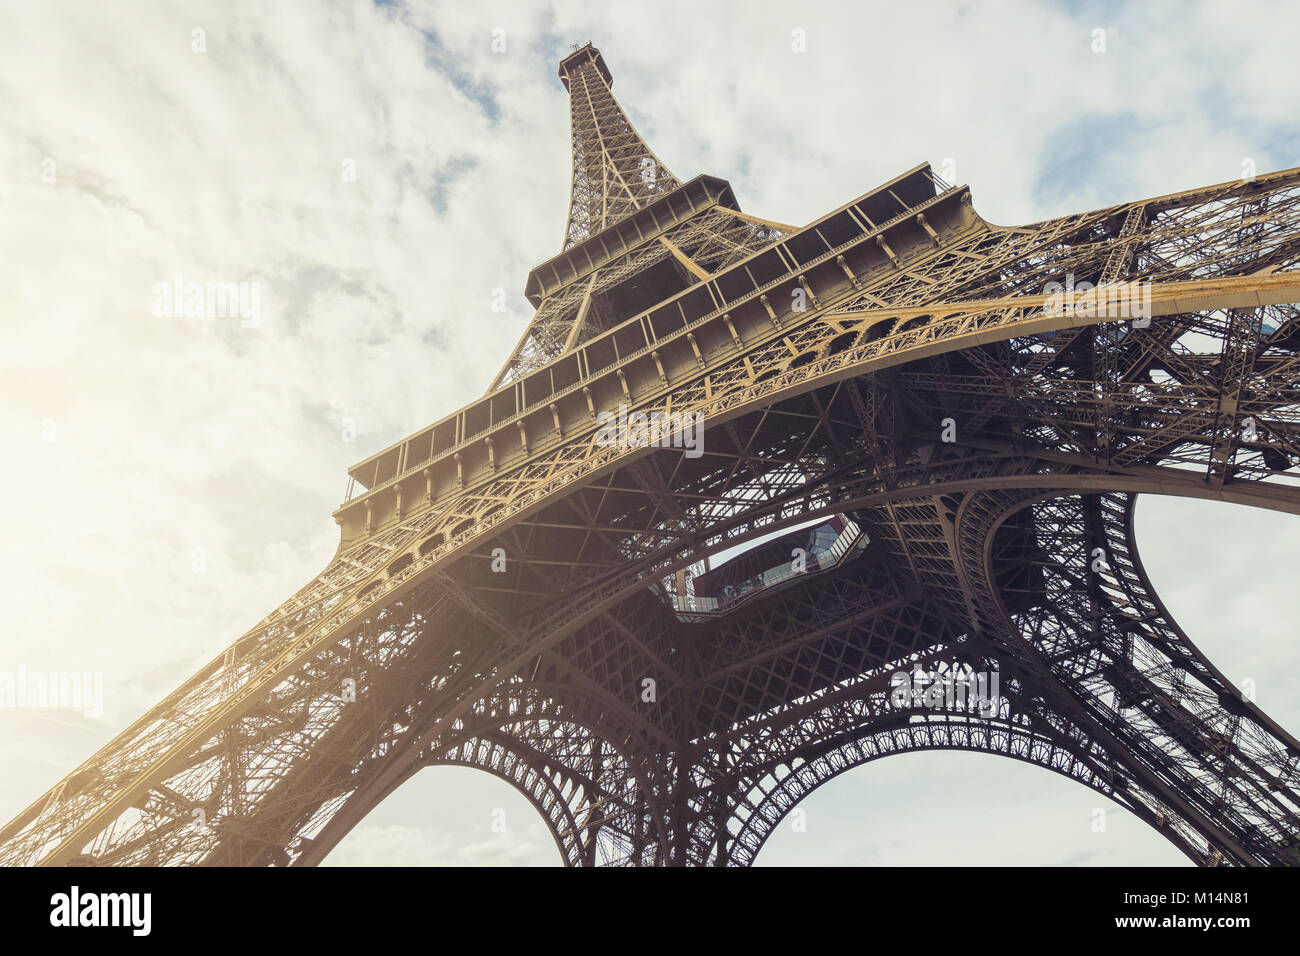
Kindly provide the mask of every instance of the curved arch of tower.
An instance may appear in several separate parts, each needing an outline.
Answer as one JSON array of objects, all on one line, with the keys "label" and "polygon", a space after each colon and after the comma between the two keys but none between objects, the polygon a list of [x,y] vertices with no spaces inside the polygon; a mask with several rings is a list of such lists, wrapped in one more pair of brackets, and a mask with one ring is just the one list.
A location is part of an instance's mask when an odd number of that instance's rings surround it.
[{"label": "curved arch of tower", "polygon": [[479,767],[515,785],[539,808],[567,864],[749,864],[784,813],[819,784],[870,759],[918,750],[963,748],[1033,762],[1108,794],[1202,865],[1300,864],[1300,744],[1229,683],[1171,618],[1143,569],[1133,536],[1133,500],[1143,493],[1209,498],[1300,514],[1300,168],[1009,228],[979,217],[968,187],[944,183],[923,163],[801,228],[743,213],[726,181],[704,175],[682,183],[646,145],[612,95],[612,73],[590,44],[559,65],[571,107],[573,176],[563,248],[526,278],[536,314],[484,397],[350,468],[338,554],[318,576],[0,831],[0,863],[312,865],[415,770],[440,763]]}]

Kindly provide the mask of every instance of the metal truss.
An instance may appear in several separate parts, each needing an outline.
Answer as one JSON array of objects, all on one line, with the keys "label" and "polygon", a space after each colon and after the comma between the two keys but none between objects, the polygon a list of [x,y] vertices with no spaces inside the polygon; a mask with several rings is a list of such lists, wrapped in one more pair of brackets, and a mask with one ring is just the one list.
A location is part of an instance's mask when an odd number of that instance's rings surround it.
[{"label": "metal truss", "polygon": [[[351,469],[338,553],[322,573],[0,831],[0,863],[312,865],[418,768],[447,764],[478,767],[512,783],[536,806],[569,865],[745,865],[802,796],[849,768],[889,754],[936,749],[974,750],[1032,762],[1096,789],[1149,823],[1199,864],[1271,865],[1300,863],[1300,747],[1208,662],[1156,598],[1133,541],[1133,499],[1142,492],[1206,498],[1300,514],[1300,169],[1009,228],[991,225],[974,212],[970,192],[917,167],[799,230],[743,214],[721,179],[676,180],[638,136],[610,93],[611,75],[596,49],[585,46],[560,64],[572,109],[574,180],[563,251],[530,274],[527,291],[539,311],[487,395]],[[870,542],[830,568],[791,576],[717,615],[681,614],[671,592],[676,573],[761,536],[837,513],[865,528]],[[602,441],[601,414],[618,408],[698,419],[703,447]],[[997,672],[997,696],[921,705],[891,693],[898,674]]]}]

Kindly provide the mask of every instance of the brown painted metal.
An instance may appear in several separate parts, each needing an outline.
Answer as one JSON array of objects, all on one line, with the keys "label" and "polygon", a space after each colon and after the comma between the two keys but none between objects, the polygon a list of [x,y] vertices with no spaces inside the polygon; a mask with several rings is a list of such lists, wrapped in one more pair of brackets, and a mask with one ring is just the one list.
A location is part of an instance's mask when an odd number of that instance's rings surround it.
[{"label": "brown painted metal", "polygon": [[[797,800],[838,773],[880,756],[926,749],[965,749],[1014,757],[1066,774],[1132,810],[1200,864],[1298,864],[1300,745],[1228,682],[1193,645],[1154,594],[1133,542],[1133,501],[1139,492],[1209,498],[1300,514],[1300,169],[1015,227],[992,226],[974,211],[970,194],[919,166],[799,230],[741,213],[727,183],[707,176],[682,184],[646,146],[612,96],[609,67],[589,45],[560,64],[572,107],[573,181],[563,252],[532,271],[526,289],[538,312],[485,397],[351,468],[356,493],[338,509],[340,551],[315,579],[0,831],[0,863],[312,864],[418,768],[446,763],[480,767],[514,784],[539,808],[568,864],[748,864]],[[766,533],[840,513],[868,531],[867,546],[712,614],[692,614],[684,569]],[[893,675],[918,667],[998,671],[1001,688],[990,706],[911,707],[890,697]],[[703,452],[602,443],[601,415],[619,407],[700,416]],[[1151,320],[1105,312],[1096,297],[1062,306],[1050,282],[1140,290]]]}]

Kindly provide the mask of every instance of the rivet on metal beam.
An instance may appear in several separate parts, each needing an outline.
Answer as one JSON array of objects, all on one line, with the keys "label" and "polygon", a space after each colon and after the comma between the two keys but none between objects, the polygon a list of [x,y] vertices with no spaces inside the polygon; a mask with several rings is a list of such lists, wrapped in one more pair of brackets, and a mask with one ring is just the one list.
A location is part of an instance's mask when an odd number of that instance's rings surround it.
[{"label": "rivet on metal beam", "polygon": [[460,488],[464,489],[465,483],[462,454],[459,452],[454,452],[454,458],[457,468],[457,477]]},{"label": "rivet on metal beam", "polygon": [[730,334],[736,347],[739,349],[743,348],[743,344],[733,324],[731,317],[729,313],[724,313],[723,318],[724,323]]},{"label": "rivet on metal beam", "polygon": [[698,366],[702,368],[706,365],[696,339],[693,333],[687,332],[687,339],[693,350]]},{"label": "rivet on metal beam", "polygon": [[660,379],[664,385],[668,385],[668,379],[665,372],[664,367],[659,354],[657,350],[653,350],[651,354],[655,362]]},{"label": "rivet on metal beam", "polygon": [[885,253],[896,268],[901,268],[900,260],[885,240],[883,236],[877,236],[876,241],[877,246]]},{"label": "rivet on metal beam", "polygon": [[914,219],[917,223],[927,234],[936,247],[940,246],[940,240],[936,232],[931,226],[923,213],[918,213]]},{"label": "rivet on metal beam", "polygon": [[804,274],[799,274],[798,279],[799,283],[816,308],[820,308],[820,303],[815,293],[809,284]]},{"label": "rivet on metal beam", "polygon": [[517,426],[519,431],[522,450],[526,455],[529,451],[528,446],[528,439],[526,425],[523,419],[517,421]]}]

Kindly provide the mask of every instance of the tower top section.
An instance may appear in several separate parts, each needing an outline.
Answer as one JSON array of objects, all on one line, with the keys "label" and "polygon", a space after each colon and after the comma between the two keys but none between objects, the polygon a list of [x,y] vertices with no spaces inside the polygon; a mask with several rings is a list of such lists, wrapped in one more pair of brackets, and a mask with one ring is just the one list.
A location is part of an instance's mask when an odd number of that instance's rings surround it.
[{"label": "tower top section", "polygon": [[595,69],[604,79],[607,86],[612,88],[612,76],[599,50],[589,42],[565,58],[560,63],[558,73],[566,89],[570,91],[570,72],[579,70],[587,63],[593,64]]},{"label": "tower top section", "polygon": [[558,73],[570,96],[572,149],[572,178],[570,206],[562,247],[565,251],[622,220],[681,185],[640,136],[611,92],[612,75],[598,49],[588,43],[561,60]]}]

